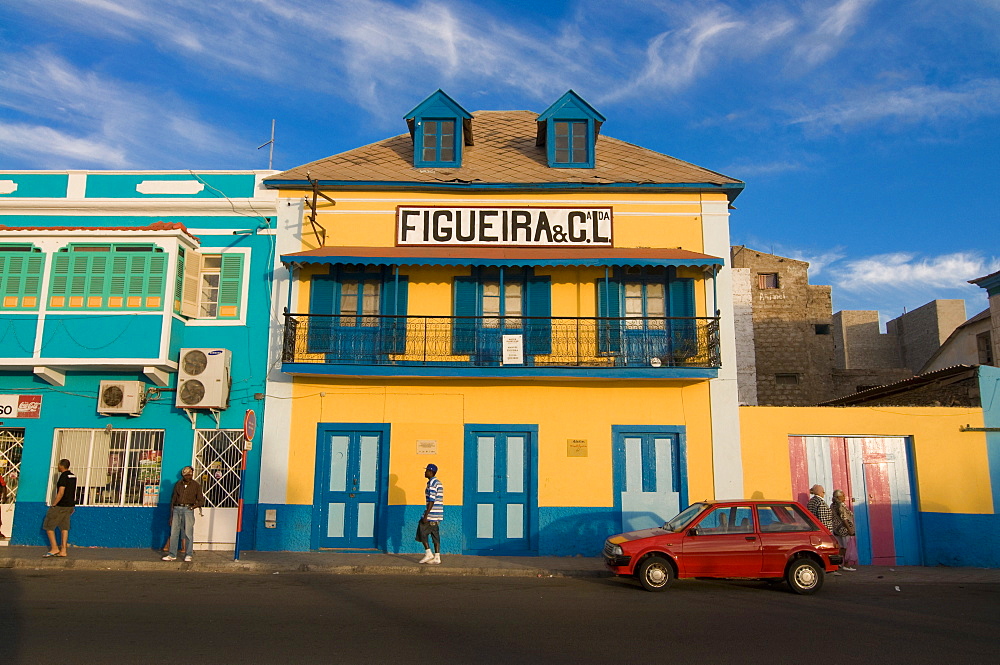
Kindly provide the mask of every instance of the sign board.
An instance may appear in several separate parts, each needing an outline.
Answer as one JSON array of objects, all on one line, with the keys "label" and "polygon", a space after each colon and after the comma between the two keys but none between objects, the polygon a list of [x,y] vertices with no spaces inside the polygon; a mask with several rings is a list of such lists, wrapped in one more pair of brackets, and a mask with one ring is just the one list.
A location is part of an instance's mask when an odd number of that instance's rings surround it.
[{"label": "sign board", "polygon": [[397,246],[429,245],[558,247],[563,248],[612,247],[612,207],[410,207],[398,206],[397,211]]},{"label": "sign board", "polygon": [[584,439],[567,439],[567,457],[588,457],[588,440]]},{"label": "sign board", "polygon": [[430,454],[432,455],[437,453],[437,440],[416,440],[417,448],[416,453],[419,455],[426,455]]},{"label": "sign board", "polygon": [[502,342],[503,352],[502,365],[523,364],[523,335],[518,334],[502,335]]},{"label": "sign board", "polygon": [[244,437],[247,442],[251,442],[254,437],[256,432],[257,424],[256,416],[254,410],[248,409],[245,416],[243,429],[244,431]]},{"label": "sign board", "polygon": [[40,418],[42,399],[42,395],[0,395],[0,418]]}]

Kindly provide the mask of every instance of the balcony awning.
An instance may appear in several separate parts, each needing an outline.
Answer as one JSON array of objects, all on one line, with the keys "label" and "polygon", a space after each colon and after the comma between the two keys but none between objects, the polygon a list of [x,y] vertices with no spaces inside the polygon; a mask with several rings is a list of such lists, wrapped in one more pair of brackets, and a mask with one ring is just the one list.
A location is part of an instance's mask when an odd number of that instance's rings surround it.
[{"label": "balcony awning", "polygon": [[511,267],[546,266],[665,266],[706,268],[725,264],[722,258],[681,249],[612,248],[605,247],[581,249],[506,247],[370,247],[329,246],[306,251],[281,255],[281,261],[287,265],[335,264],[359,264],[423,266],[465,266],[478,265]]}]

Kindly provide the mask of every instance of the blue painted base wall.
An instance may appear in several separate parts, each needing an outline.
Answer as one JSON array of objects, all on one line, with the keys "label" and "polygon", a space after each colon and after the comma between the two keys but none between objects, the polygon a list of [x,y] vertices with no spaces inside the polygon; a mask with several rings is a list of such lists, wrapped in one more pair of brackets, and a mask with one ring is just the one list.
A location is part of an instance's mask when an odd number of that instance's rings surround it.
[{"label": "blue painted base wall", "polygon": [[922,532],[925,566],[942,566],[1000,568],[1000,515],[977,515],[932,513],[921,513]]},{"label": "blue painted base wall", "polygon": [[[601,550],[605,539],[621,530],[619,518],[610,508],[543,508],[539,510],[538,556],[596,556]],[[256,518],[256,549],[263,551],[307,551],[311,550],[312,505],[259,504]],[[396,505],[387,507],[384,525],[379,538],[380,548],[391,553],[420,553],[424,549],[415,539],[416,526],[425,507],[418,505],[402,506]],[[440,528],[443,552],[456,554],[463,552],[464,544],[461,506],[447,506],[445,510],[445,518]],[[276,527],[269,529],[263,525],[267,510],[276,510]]]},{"label": "blue painted base wall", "polygon": [[[161,504],[155,507],[77,507],[72,515],[69,541],[71,545],[82,547],[144,548],[159,550],[169,538],[169,504]],[[16,506],[13,531],[10,542],[14,545],[48,546],[47,534],[41,529],[48,507],[45,503],[19,501]],[[240,538],[241,550],[255,550],[255,526],[257,507],[253,504],[244,504],[244,528]],[[57,530],[57,538],[62,538]]]}]

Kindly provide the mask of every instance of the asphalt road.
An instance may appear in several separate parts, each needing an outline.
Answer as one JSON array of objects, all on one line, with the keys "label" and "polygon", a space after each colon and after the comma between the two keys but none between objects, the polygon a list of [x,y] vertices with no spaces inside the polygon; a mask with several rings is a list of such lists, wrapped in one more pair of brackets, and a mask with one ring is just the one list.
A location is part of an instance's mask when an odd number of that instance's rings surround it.
[{"label": "asphalt road", "polygon": [[996,663],[1000,584],[910,585],[897,591],[892,584],[831,585],[812,597],[795,596],[784,588],[754,582],[680,581],[664,593],[648,593],[627,582],[613,579],[507,578],[432,576],[379,578],[362,576],[304,574],[264,575],[0,570],[0,662],[42,664],[161,663],[200,665],[211,663],[394,663],[741,663],[781,663],[839,665],[846,663]]}]

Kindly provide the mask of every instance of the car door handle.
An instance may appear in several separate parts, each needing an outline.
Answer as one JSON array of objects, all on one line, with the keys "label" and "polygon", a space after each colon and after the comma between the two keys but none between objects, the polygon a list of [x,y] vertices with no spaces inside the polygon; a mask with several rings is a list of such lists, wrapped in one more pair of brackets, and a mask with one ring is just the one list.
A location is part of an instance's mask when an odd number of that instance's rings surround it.
[{"label": "car door handle", "polygon": [[745,539],[747,541],[754,541],[756,540],[756,536],[746,536]]}]

